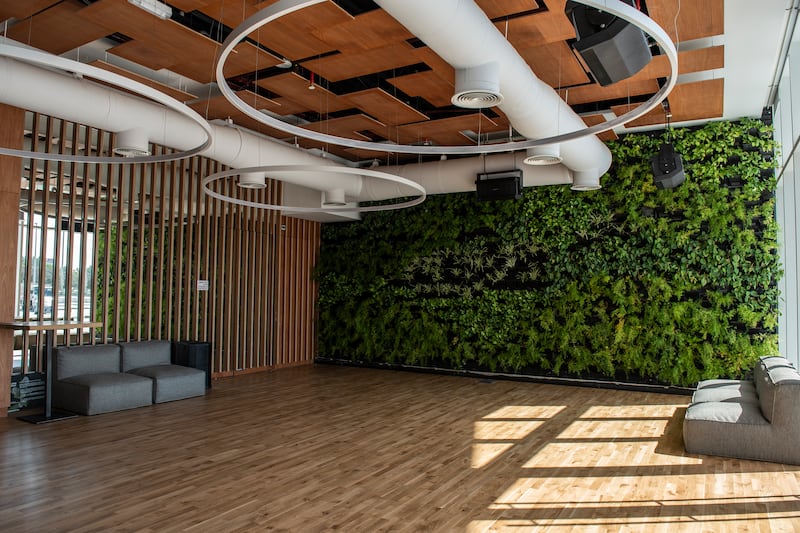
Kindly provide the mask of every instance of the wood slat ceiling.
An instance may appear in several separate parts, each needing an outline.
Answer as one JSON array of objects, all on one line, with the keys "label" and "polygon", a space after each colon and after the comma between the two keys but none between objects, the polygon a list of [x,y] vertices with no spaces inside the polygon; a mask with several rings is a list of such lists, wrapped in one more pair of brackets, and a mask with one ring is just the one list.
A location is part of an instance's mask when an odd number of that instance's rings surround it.
[{"label": "wood slat ceiling", "polygon": [[[259,29],[242,42],[226,64],[226,73],[233,88],[271,112],[286,116],[295,115],[307,128],[361,138],[364,132],[390,139],[428,140],[437,144],[468,144],[474,141],[460,133],[479,116],[451,106],[455,70],[389,15],[368,2],[342,2],[326,1],[287,15]],[[260,9],[274,4],[277,0],[167,0],[174,11],[172,20],[161,20],[124,0],[97,0],[88,4],[82,0],[0,0],[0,22],[10,19],[8,36],[59,55],[105,38],[107,54],[97,66],[146,82],[148,71],[168,70],[200,85],[213,81],[214,62],[221,43],[208,35],[224,35],[218,24],[233,28]],[[566,0],[475,0],[526,61],[537,76],[556,89],[589,125],[615,113],[622,113],[658,90],[658,80],[669,73],[666,58],[658,55],[645,69],[627,80],[603,88],[595,83],[569,47],[576,34],[564,11]],[[710,46],[680,52],[680,72],[702,80],[678,85],[669,99],[674,121],[713,118],[722,115],[724,47]],[[642,0],[651,17],[673,37],[687,42],[724,33],[724,0],[683,1],[675,0]],[[197,90],[199,98],[191,106],[211,118],[232,118],[236,124],[282,138],[286,136],[244,115],[219,97],[209,98]],[[508,131],[509,123],[501,109],[482,113],[482,132]],[[319,147],[351,158],[376,157],[371,151]],[[664,123],[663,112],[657,110],[631,125]],[[193,98],[182,87],[168,92],[182,101]],[[295,63],[287,70],[275,68],[284,57]],[[120,67],[122,59],[142,66],[141,70]],[[315,78],[315,90],[308,89],[312,72]]]}]

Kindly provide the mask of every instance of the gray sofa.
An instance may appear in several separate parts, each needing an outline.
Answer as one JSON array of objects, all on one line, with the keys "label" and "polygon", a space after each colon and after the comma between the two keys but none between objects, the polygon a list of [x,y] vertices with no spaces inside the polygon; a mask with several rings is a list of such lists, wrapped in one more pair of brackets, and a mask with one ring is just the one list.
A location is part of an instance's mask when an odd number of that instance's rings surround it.
[{"label": "gray sofa", "polygon": [[203,370],[171,364],[171,345],[169,341],[144,341],[117,344],[58,347],[54,349],[52,399],[53,407],[85,415],[92,415],[204,395],[206,390],[206,376]]},{"label": "gray sofa", "polygon": [[686,413],[683,426],[684,445],[687,452],[800,465],[800,379],[800,375],[788,360],[780,356],[762,357],[753,369],[753,380],[707,380],[699,383]]}]

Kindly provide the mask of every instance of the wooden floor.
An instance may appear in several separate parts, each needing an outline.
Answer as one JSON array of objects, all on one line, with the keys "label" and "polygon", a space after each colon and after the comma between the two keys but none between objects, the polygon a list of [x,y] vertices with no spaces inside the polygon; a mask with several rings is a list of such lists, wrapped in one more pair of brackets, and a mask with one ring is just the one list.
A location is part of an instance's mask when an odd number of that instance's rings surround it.
[{"label": "wooden floor", "polygon": [[689,397],[420,374],[321,365],[219,380],[207,397],[37,426],[10,418],[0,421],[0,529],[4,532],[116,531],[193,532],[261,531],[317,532],[440,531],[474,532],[489,531],[800,531],[800,467],[686,454],[682,446],[681,421]]}]

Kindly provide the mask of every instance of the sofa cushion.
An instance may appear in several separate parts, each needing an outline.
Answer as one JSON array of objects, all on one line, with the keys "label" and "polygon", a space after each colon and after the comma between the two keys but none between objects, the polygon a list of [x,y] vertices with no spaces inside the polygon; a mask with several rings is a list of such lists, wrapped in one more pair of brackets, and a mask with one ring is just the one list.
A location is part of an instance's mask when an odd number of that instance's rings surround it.
[{"label": "sofa cushion", "polygon": [[[790,402],[796,404],[800,399],[800,376],[792,366],[775,366],[762,373],[759,380],[756,384],[758,392],[759,402],[763,416],[769,421],[773,423],[775,416],[781,416],[781,413],[776,413],[775,408],[779,394],[787,395],[792,395],[793,397]],[[785,412],[782,416],[789,416],[790,412]]]},{"label": "sofa cushion", "polygon": [[170,341],[154,340],[144,341],[124,343],[120,343],[122,362],[122,371],[127,372],[133,369],[158,365],[167,365],[171,363],[171,345]]},{"label": "sofa cushion", "polygon": [[121,368],[120,357],[120,348],[116,345],[111,344],[107,345],[93,345],[54,348],[54,372],[55,380],[60,380],[79,375],[120,372]]},{"label": "sofa cushion", "polygon": [[206,390],[205,386],[206,378],[204,370],[169,364],[171,365],[157,365],[132,369],[128,373],[152,379],[152,403],[159,403],[204,395]]},{"label": "sofa cushion", "polygon": [[692,397],[692,403],[715,402],[746,402],[756,404],[759,402],[754,386],[747,382],[737,387],[730,386],[716,387],[698,387]]},{"label": "sofa cushion", "polygon": [[53,405],[59,408],[85,415],[91,415],[150,405],[152,401],[152,380],[145,377],[117,372],[87,374],[74,376],[55,382],[53,386]]}]

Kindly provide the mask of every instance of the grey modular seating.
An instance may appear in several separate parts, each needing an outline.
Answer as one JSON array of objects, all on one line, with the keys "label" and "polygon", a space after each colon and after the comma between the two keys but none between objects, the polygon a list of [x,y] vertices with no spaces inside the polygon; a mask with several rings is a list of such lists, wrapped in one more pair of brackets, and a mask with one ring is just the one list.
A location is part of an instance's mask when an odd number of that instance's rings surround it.
[{"label": "grey modular seating", "polygon": [[203,370],[171,364],[171,345],[169,341],[143,341],[117,344],[58,347],[54,349],[52,400],[53,407],[85,415],[92,415],[204,395],[206,391],[206,376]]},{"label": "grey modular seating", "polygon": [[753,369],[753,380],[729,380],[719,379],[702,381],[698,384],[684,418],[683,429],[684,446],[687,452],[800,465],[800,375],[787,359],[777,356],[761,357]]}]

